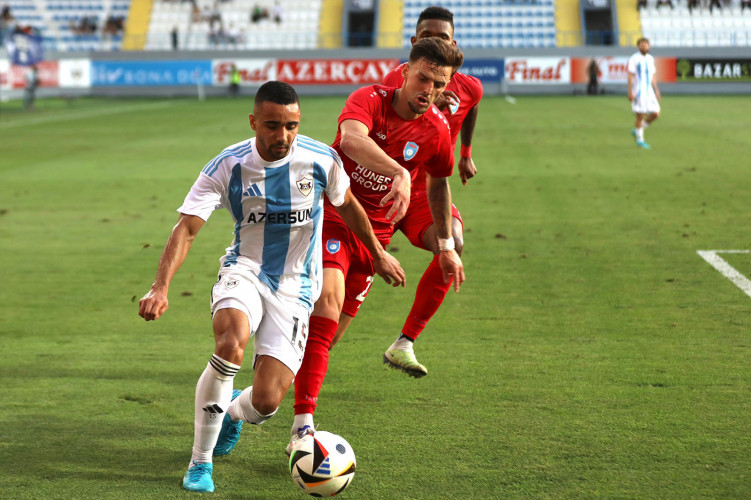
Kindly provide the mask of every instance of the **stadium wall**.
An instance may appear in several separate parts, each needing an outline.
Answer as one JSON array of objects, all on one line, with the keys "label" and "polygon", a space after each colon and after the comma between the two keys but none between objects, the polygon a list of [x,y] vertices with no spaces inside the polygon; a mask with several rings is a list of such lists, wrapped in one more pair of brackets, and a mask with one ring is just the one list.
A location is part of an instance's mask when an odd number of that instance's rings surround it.
[{"label": "stadium wall", "polygon": [[[346,95],[360,86],[380,81],[387,71],[406,58],[406,49],[349,49],[296,51],[274,51],[138,52],[48,53],[39,67],[41,80],[38,96],[188,96],[200,93],[211,96],[227,94],[231,64],[235,64],[242,74],[241,94],[251,95],[255,87],[270,79],[281,79],[293,84],[301,95]],[[585,66],[593,56],[600,66],[600,81],[605,92],[625,94],[625,60],[636,50],[628,47],[601,47],[597,46],[538,49],[470,49],[465,52],[465,64],[462,71],[482,78],[486,95],[511,94],[562,94],[583,93],[586,83]],[[724,48],[655,48],[652,52],[658,61],[658,76],[663,94],[751,94],[751,59],[746,49]],[[0,99],[20,98],[23,85],[23,68],[0,58]]]}]

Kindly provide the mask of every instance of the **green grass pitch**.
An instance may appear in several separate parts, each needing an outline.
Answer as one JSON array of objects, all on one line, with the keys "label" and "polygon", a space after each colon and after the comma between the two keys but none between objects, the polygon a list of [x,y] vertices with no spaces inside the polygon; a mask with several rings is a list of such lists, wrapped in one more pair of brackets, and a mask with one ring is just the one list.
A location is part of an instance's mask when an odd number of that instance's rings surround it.
[{"label": "green grass pitch", "polygon": [[[396,236],[391,247],[409,274],[406,290],[376,284],[351,329],[334,351],[316,418],[320,428],[343,435],[357,452],[358,470],[343,499],[616,498],[620,499],[751,498],[751,298],[697,255],[697,250],[749,250],[749,141],[751,97],[664,97],[662,118],[645,133],[652,151],[637,150],[630,134],[633,121],[626,97],[521,97],[514,106],[495,96],[483,99],[473,149],[479,175],[466,186],[452,178],[453,197],[464,217],[466,282],[459,294],[451,293],[415,347],[431,374],[418,381],[384,367],[380,356],[398,333],[429,255]],[[22,113],[19,102],[3,103],[0,116],[0,497],[11,499],[196,498],[179,487],[191,453],[194,386],[213,349],[208,301],[220,256],[233,235],[229,215],[217,212],[204,228],[171,288],[171,308],[161,320],[147,324],[137,316],[138,299],[147,291],[179,205],[205,163],[226,146],[248,137],[249,97],[235,100],[41,100],[35,113]],[[234,453],[215,461],[216,499],[304,499],[288,475],[284,453],[292,417],[292,395],[288,396],[274,418],[259,428],[247,426]],[[326,142],[332,141],[344,97],[302,99],[302,133]],[[751,254],[723,254],[723,258],[744,275],[751,273]],[[245,365],[235,385],[249,386],[252,372]]]}]

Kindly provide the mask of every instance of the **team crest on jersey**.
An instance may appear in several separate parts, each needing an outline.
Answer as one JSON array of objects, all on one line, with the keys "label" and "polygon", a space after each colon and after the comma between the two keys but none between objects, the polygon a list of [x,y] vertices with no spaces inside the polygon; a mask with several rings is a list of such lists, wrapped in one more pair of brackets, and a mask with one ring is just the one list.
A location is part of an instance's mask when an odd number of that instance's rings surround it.
[{"label": "team crest on jersey", "polygon": [[417,153],[419,146],[415,143],[410,141],[406,143],[403,153],[404,159],[407,161],[412,159]]},{"label": "team crest on jersey", "polygon": [[326,244],[327,249],[330,254],[334,254],[338,252],[340,248],[341,244],[339,240],[333,239],[329,239]]},{"label": "team crest on jersey", "polygon": [[301,194],[306,197],[309,196],[312,191],[313,187],[313,178],[309,174],[305,174],[301,179],[296,182],[297,187]]},{"label": "team crest on jersey", "polygon": [[458,103],[454,103],[449,106],[449,109],[451,114],[455,114],[459,108],[459,104]]}]

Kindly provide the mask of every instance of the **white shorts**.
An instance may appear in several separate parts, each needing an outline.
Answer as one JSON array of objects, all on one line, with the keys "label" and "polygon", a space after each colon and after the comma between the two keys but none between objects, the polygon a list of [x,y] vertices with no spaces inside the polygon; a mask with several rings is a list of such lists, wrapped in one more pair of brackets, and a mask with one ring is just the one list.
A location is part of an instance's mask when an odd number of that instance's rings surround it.
[{"label": "white shorts", "polygon": [[646,94],[636,96],[632,102],[632,110],[634,114],[648,114],[660,112],[660,105],[655,93],[651,88]]},{"label": "white shorts", "polygon": [[250,333],[254,338],[254,354],[253,367],[260,355],[268,355],[280,361],[296,374],[301,365],[307,340],[309,317],[309,310],[304,305],[276,294],[249,269],[237,265],[220,269],[217,283],[212,287],[211,304],[212,317],[219,309],[232,308],[244,312],[248,318]]}]

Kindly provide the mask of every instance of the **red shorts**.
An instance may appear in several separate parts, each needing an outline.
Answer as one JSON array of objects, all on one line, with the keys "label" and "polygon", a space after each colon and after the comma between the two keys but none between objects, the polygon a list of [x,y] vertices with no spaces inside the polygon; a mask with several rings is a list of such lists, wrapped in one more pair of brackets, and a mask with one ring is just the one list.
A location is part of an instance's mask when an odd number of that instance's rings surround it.
[{"label": "red shorts", "polygon": [[[412,245],[419,248],[427,249],[423,241],[424,234],[433,223],[433,218],[429,206],[427,194],[421,191],[411,198],[406,216],[396,225],[396,229],[400,230],[409,240]],[[456,207],[452,203],[452,216],[460,222],[463,228],[463,222],[460,214]]]},{"label": "red shorts", "polygon": [[333,217],[329,217],[325,219],[322,231],[323,237],[323,268],[337,268],[343,272],[345,280],[345,297],[342,312],[352,317],[356,315],[372,284],[374,272],[371,254],[360,240],[346,225],[342,220]]}]

